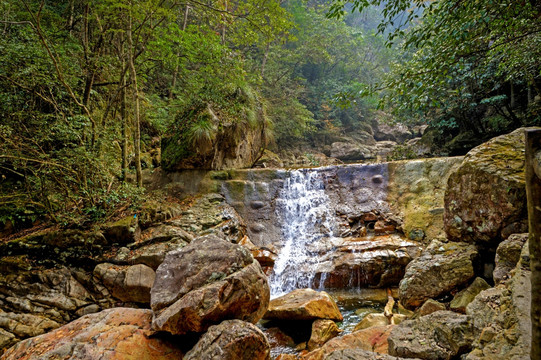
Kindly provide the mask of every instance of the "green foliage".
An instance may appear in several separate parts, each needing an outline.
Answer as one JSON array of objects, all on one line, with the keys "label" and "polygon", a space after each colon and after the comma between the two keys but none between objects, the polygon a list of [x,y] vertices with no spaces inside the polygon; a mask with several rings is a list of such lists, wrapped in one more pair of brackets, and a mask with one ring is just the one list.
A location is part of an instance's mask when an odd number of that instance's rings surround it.
[{"label": "green foliage", "polygon": [[388,161],[405,160],[418,158],[417,154],[408,146],[399,144],[399,145],[395,146],[391,152],[386,156]]},{"label": "green foliage", "polygon": [[[478,134],[481,141],[488,133],[505,131],[526,123],[537,123],[539,118],[527,108],[537,106],[532,102],[534,95],[540,95],[538,84],[541,69],[540,52],[541,35],[540,6],[534,2],[507,2],[490,0],[474,1],[435,1],[403,0],[390,2],[378,0],[356,0],[351,7],[351,11],[364,11],[370,5],[381,6],[383,18],[378,27],[380,33],[387,32],[389,44],[400,39],[402,43],[402,58],[392,66],[390,74],[380,86],[385,96],[380,106],[393,110],[401,121],[412,122],[424,121],[437,128]],[[327,16],[332,17],[344,17],[346,1],[334,0]],[[343,100],[347,101],[359,94],[354,94],[349,99],[346,95]]]}]

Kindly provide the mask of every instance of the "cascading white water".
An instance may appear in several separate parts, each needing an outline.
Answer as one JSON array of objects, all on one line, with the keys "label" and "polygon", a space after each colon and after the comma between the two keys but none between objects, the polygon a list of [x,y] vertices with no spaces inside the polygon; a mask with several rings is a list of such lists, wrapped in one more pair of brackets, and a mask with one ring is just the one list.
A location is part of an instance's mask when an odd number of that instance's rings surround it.
[{"label": "cascading white water", "polygon": [[283,239],[283,245],[269,280],[270,284],[272,297],[277,297],[298,288],[305,288],[312,287],[315,274],[313,270],[317,265],[320,258],[319,254],[326,246],[330,246],[330,240],[336,227],[334,211],[325,192],[322,176],[320,172],[308,169],[290,171],[279,196],[276,200],[276,215],[280,222]]}]

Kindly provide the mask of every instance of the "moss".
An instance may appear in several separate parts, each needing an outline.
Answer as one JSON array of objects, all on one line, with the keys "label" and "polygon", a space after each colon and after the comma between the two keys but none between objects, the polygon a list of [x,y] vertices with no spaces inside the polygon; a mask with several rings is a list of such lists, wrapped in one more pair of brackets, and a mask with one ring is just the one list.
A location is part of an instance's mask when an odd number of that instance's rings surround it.
[{"label": "moss", "polygon": [[227,171],[210,171],[209,174],[210,179],[215,180],[229,180],[230,178],[230,173]]}]

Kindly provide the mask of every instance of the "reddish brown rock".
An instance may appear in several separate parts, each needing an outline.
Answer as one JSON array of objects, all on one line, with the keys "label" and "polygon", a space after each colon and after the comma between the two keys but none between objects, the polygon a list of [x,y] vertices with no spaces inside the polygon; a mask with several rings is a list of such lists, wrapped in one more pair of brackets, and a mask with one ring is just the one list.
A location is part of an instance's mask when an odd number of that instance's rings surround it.
[{"label": "reddish brown rock", "polygon": [[311,289],[297,289],[287,294],[272,300],[269,305],[269,310],[265,313],[264,318],[268,320],[303,320],[326,319],[341,321],[343,318],[338,307],[332,298],[324,291],[318,292]]},{"label": "reddish brown rock", "polygon": [[251,253],[255,260],[257,260],[263,268],[269,267],[273,266],[276,259],[277,258],[276,251],[272,251],[271,249],[265,248],[261,248],[252,243],[246,235],[239,243],[241,245],[247,248]]},{"label": "reddish brown rock", "polygon": [[165,340],[158,337],[152,336],[153,332],[150,328],[152,317],[152,311],[144,309],[113,308],[96,314],[88,315],[50,332],[21,342],[6,351],[0,359],[5,360],[27,360],[50,359],[60,360],[77,359],[124,360],[132,359],[145,360],[159,360],[182,359],[183,353],[172,344]]},{"label": "reddish brown rock", "polygon": [[167,331],[173,334],[184,334],[190,332],[202,332],[225,319],[238,319],[254,323],[260,320],[267,309],[270,293],[266,277],[263,273],[260,265],[253,258],[248,250],[242,246],[215,238],[206,237],[195,240],[183,249],[169,253],[156,272],[156,280],[151,292],[151,306],[155,313],[153,328],[162,331]]},{"label": "reddish brown rock", "polygon": [[307,344],[307,350],[313,350],[321,346],[331,339],[339,335],[341,331],[338,327],[334,321],[330,320],[320,319],[316,319],[312,324],[312,329],[311,336]]},{"label": "reddish brown rock", "polygon": [[332,339],[320,348],[309,353],[301,357],[302,360],[321,360],[326,359],[328,355],[337,350],[346,349],[359,349],[384,354],[388,354],[388,348],[387,339],[391,331],[395,325],[390,325],[386,326],[376,326],[366,329],[354,332],[350,334]]},{"label": "reddish brown rock", "polygon": [[270,346],[263,332],[254,325],[250,323],[239,320],[227,320],[218,325],[211,326],[198,342],[186,355],[184,359],[189,360],[215,359],[226,360],[270,360]]}]

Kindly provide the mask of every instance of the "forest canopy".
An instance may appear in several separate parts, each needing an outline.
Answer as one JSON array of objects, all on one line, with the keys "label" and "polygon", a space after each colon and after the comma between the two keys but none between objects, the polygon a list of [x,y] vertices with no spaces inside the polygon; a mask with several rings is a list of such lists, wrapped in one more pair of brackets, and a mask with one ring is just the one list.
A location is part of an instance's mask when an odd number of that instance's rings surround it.
[{"label": "forest canopy", "polygon": [[353,11],[365,11],[372,6],[381,6],[383,18],[379,25],[379,32],[389,32],[388,43],[399,43],[401,56],[393,65],[388,77],[379,85],[384,94],[383,107],[393,109],[401,121],[422,120],[442,130],[455,134],[469,132],[483,139],[525,124],[540,124],[540,93],[539,85],[541,66],[540,48],[541,36],[541,5],[535,1],[504,1],[492,0],[470,1],[430,1],[408,0],[391,1],[369,0],[356,0],[351,4],[341,0],[333,2],[329,12],[329,17],[338,18],[344,15],[346,9]]},{"label": "forest canopy", "polygon": [[[541,7],[536,1],[502,1],[338,0],[219,0],[211,2],[159,0],[0,0],[0,224],[21,227],[30,226],[40,219],[64,225],[73,223],[83,225],[109,218],[118,208],[137,207],[143,191],[143,170],[158,167],[174,170],[183,156],[224,145],[224,136],[243,138],[253,129],[261,129],[257,151],[328,152],[332,141],[347,142],[353,133],[362,144],[376,123],[429,124],[428,141],[447,155],[461,154],[485,139],[521,126],[540,123]],[[413,154],[401,148],[403,158]]]},{"label": "forest canopy", "polygon": [[[142,170],[160,165],[160,138],[180,143],[178,153],[190,143],[213,143],[222,126],[233,123],[241,136],[243,127],[261,123],[265,129],[263,147],[284,148],[303,143],[317,143],[319,134],[342,132],[368,121],[377,104],[377,97],[359,99],[353,107],[341,108],[334,103],[334,95],[351,90],[360,83],[375,84],[389,68],[392,51],[386,47],[383,36],[375,34],[377,10],[369,17],[355,15],[339,20],[326,18],[329,7],[324,1],[222,0],[209,2],[158,0],[70,0],[56,1],[34,0],[1,0],[0,5],[0,154],[0,223],[26,227],[41,218],[62,224],[76,223],[82,225],[107,217],[119,206],[137,206],[137,198],[142,192]],[[219,120],[218,124],[208,121],[215,115]],[[124,180],[134,177],[133,184]]]}]

